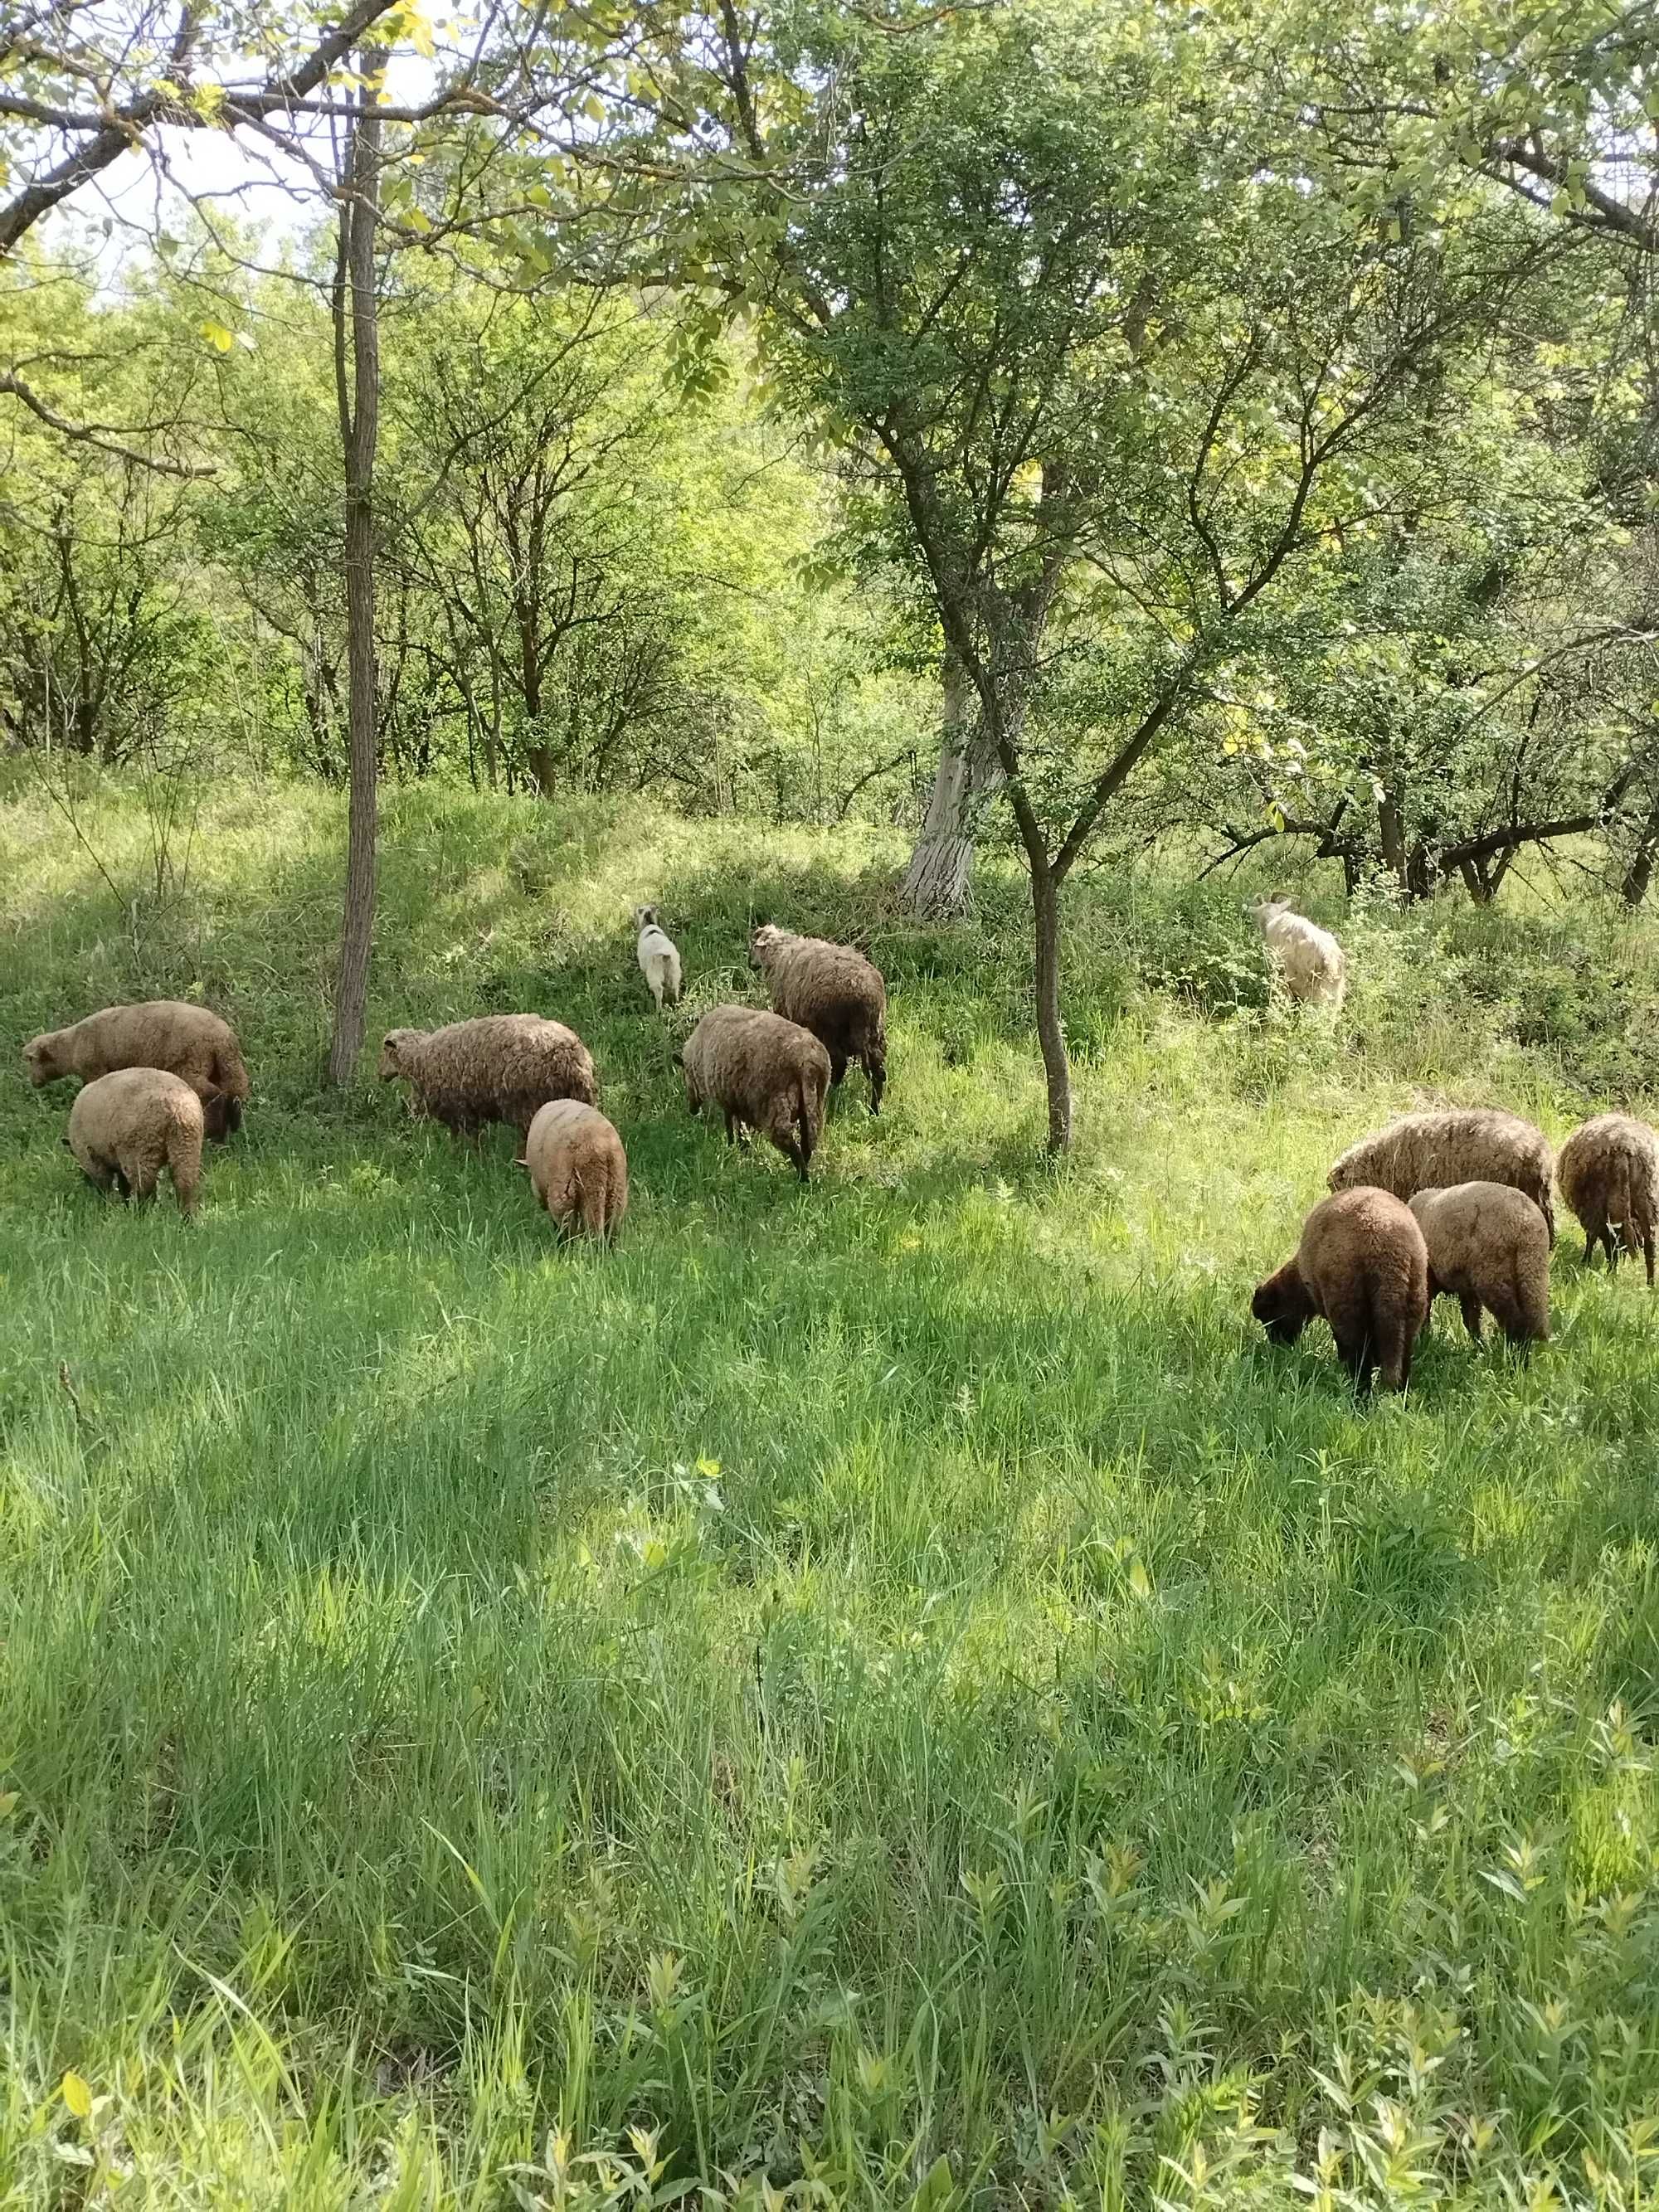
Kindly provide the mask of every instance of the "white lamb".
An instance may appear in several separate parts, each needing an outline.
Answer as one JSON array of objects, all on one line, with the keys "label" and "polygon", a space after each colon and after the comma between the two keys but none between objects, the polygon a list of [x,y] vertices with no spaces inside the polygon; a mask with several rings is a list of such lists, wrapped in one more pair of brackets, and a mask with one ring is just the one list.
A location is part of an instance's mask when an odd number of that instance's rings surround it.
[{"label": "white lamb", "polygon": [[670,1004],[678,1003],[681,994],[681,962],[678,949],[660,926],[656,907],[646,904],[631,909],[638,934],[636,946],[637,961],[660,1016],[665,997]]},{"label": "white lamb", "polygon": [[1294,910],[1286,894],[1277,893],[1247,908],[1262,933],[1271,963],[1288,994],[1299,1002],[1341,1008],[1346,988],[1346,960],[1341,947],[1334,936]]}]

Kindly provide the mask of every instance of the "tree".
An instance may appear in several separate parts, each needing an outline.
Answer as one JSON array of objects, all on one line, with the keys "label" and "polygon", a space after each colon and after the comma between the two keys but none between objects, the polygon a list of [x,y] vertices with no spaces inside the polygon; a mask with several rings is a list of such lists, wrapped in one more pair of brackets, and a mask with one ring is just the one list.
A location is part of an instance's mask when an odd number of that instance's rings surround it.
[{"label": "tree", "polygon": [[347,626],[349,768],[349,790],[347,863],[340,951],[328,1067],[330,1082],[343,1085],[352,1076],[363,1039],[374,904],[379,736],[375,613],[375,470],[380,410],[379,279],[375,228],[380,183],[381,125],[377,108],[378,87],[386,58],[383,51],[366,47],[361,58],[362,87],[347,130],[340,184],[337,255],[332,301],[336,387],[343,469],[343,567]]},{"label": "tree", "polygon": [[723,172],[687,195],[686,234],[728,289],[759,311],[781,385],[801,412],[841,425],[872,504],[895,512],[971,697],[972,736],[953,714],[927,827],[935,847],[960,849],[988,785],[999,781],[1032,890],[1035,1012],[1048,1085],[1050,1147],[1070,1143],[1072,1098],[1059,993],[1062,887],[1132,779],[1273,617],[1291,579],[1330,561],[1341,539],[1375,526],[1379,459],[1405,441],[1442,367],[1565,242],[1539,237],[1523,214],[1477,198],[1427,233],[1401,225],[1374,184],[1349,188],[1297,109],[1267,104],[1289,60],[1276,46],[1245,53],[1224,29],[1172,28],[1154,11],[1079,11],[1052,0],[987,14],[739,14],[726,0],[678,53],[672,108],[720,140]]}]

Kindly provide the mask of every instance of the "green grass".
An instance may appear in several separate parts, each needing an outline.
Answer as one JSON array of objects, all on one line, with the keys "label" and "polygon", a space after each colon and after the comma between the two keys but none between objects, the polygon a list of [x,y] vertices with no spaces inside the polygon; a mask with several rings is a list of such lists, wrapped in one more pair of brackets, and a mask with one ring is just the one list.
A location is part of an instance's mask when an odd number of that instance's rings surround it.
[{"label": "green grass", "polygon": [[[1079,888],[1067,945],[1081,1140],[1062,1170],[1042,1161],[1018,887],[992,874],[975,924],[921,932],[891,916],[892,843],[410,790],[390,797],[371,1029],[526,1006],[569,1019],[590,1041],[633,1167],[633,1210],[614,1254],[556,1248],[498,1131],[473,1154],[412,1121],[390,1090],[319,1091],[340,835],[332,799],[278,787],[228,792],[204,806],[182,887],[146,897],[142,817],[89,787],[81,820],[125,905],[27,782],[0,805],[0,1030],[9,1041],[123,995],[206,995],[236,1019],[256,1083],[245,1138],[212,1152],[198,1224],[100,1201],[58,1147],[69,1092],[0,1090],[0,2204],[650,2206],[690,2185],[749,2204],[1352,2204],[1644,2203],[1659,2143],[1658,1312],[1629,1273],[1613,1286],[1558,1247],[1555,1341],[1527,1366],[1468,1350],[1445,1307],[1405,1401],[1354,1407],[1322,1331],[1275,1355],[1248,1322],[1249,1285],[1282,1257],[1340,1146],[1419,1097],[1503,1101],[1561,1128],[1595,1103],[1642,1103],[1659,963],[1651,936],[1594,913],[1352,916],[1355,999],[1336,1033],[1267,1011],[1235,884],[1189,890],[1148,874]],[[868,932],[893,992],[890,1109],[872,1122],[856,1077],[834,1107],[812,1188],[690,1121],[631,952],[628,905],[659,897],[701,1006],[754,988],[743,954],[751,918]]]}]

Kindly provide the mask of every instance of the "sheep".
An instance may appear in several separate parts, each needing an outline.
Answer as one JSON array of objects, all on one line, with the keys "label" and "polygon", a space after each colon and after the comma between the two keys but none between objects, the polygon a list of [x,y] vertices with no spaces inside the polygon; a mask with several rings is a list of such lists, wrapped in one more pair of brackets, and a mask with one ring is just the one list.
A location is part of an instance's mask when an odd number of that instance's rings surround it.
[{"label": "sheep", "polygon": [[661,1015],[665,997],[669,1004],[678,1004],[683,986],[679,951],[661,927],[658,908],[651,905],[641,905],[631,909],[636,933],[636,958],[655,1004],[657,1014]]},{"label": "sheep", "polygon": [[1611,1114],[1594,1118],[1577,1129],[1563,1145],[1556,1165],[1562,1194],[1586,1234],[1585,1263],[1591,1264],[1598,1243],[1605,1250],[1611,1273],[1623,1248],[1643,1253],[1650,1289],[1655,1285],[1656,1226],[1659,1222],[1659,1141],[1648,1124],[1623,1115]]},{"label": "sheep", "polygon": [[489,1122],[510,1122],[526,1137],[537,1110],[550,1100],[570,1097],[592,1106],[597,1099],[594,1066],[586,1045],[569,1028],[532,1013],[477,1017],[429,1031],[394,1029],[383,1040],[378,1073],[382,1082],[404,1078],[410,1082],[416,1110],[441,1122],[454,1134],[474,1137]]},{"label": "sheep", "polygon": [[756,928],[750,939],[750,961],[768,975],[773,1012],[812,1032],[830,1055],[832,1085],[840,1085],[850,1061],[858,1061],[868,1078],[871,1113],[878,1113],[886,1078],[885,987],[879,971],[856,949],[817,939],[800,937],[769,923]]},{"label": "sheep", "polygon": [[1261,932],[1273,969],[1287,994],[1300,1003],[1320,1005],[1339,1011],[1346,999],[1346,957],[1335,937],[1293,909],[1288,894],[1277,892],[1246,908]]},{"label": "sheep", "polygon": [[168,1170],[180,1214],[189,1218],[195,1210],[204,1133],[222,1136],[230,1101],[222,1092],[213,1091],[205,1103],[188,1082],[171,1071],[137,1066],[94,1078],[75,1097],[64,1141],[88,1177],[102,1190],[114,1189],[136,1203],[154,1197],[162,1167]]},{"label": "sheep", "polygon": [[1322,1315],[1331,1328],[1339,1356],[1361,1395],[1369,1391],[1374,1372],[1380,1369],[1384,1389],[1402,1392],[1408,1386],[1413,1347],[1428,1315],[1429,1260],[1422,1231],[1408,1208],[1389,1192],[1370,1187],[1349,1189],[1318,1202],[1305,1219],[1297,1252],[1253,1293],[1252,1311],[1274,1344],[1295,1343],[1312,1317]]},{"label": "sheep", "polygon": [[1508,1184],[1476,1180],[1446,1188],[1420,1190],[1409,1200],[1410,1210],[1422,1229],[1430,1260],[1430,1296],[1455,1295],[1469,1335],[1477,1343],[1482,1338],[1483,1309],[1491,1311],[1511,1344],[1525,1348],[1550,1336],[1550,1238],[1540,1212],[1532,1200]]},{"label": "sheep", "polygon": [[533,1116],[518,1164],[527,1167],[537,1201],[568,1236],[582,1231],[606,1243],[614,1239],[627,1210],[629,1193],[626,1155],[620,1135],[609,1120],[591,1105],[569,1098],[543,1104]]},{"label": "sheep", "polygon": [[210,1094],[223,1095],[225,1108],[210,1118],[210,1133],[222,1137],[240,1128],[251,1086],[236,1036],[228,1023],[207,1008],[180,1001],[160,1000],[107,1007],[65,1029],[33,1037],[21,1050],[31,1081],[37,1088],[75,1074],[88,1082],[129,1066],[159,1068],[179,1075],[204,1103]]},{"label": "sheep", "polygon": [[830,1057],[823,1044],[808,1030],[775,1014],[733,1005],[714,1008],[700,1020],[683,1049],[682,1062],[688,1109],[696,1116],[711,1101],[724,1113],[728,1143],[746,1126],[763,1133],[794,1165],[803,1184],[809,1181],[810,1161],[822,1133],[824,1102],[830,1079]]},{"label": "sheep", "polygon": [[1328,1172],[1328,1187],[1334,1192],[1361,1186],[1380,1187],[1406,1202],[1420,1189],[1449,1187],[1470,1180],[1494,1181],[1520,1189],[1540,1208],[1553,1244],[1554,1234],[1551,1151],[1547,1139],[1534,1125],[1516,1115],[1496,1109],[1454,1109],[1409,1115],[1356,1143],[1340,1156]]}]

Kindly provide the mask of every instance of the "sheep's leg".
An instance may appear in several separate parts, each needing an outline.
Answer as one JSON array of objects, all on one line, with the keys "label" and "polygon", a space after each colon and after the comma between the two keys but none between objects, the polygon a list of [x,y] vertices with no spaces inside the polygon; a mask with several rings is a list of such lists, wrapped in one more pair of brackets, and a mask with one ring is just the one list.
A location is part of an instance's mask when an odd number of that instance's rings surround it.
[{"label": "sheep's leg", "polygon": [[845,1079],[848,1062],[844,1054],[831,1053],[831,1088],[838,1088]]},{"label": "sheep's leg", "polygon": [[885,1083],[885,1061],[872,1056],[866,1059],[865,1065],[870,1089],[870,1109],[872,1115],[878,1115]]},{"label": "sheep's leg", "polygon": [[1615,1225],[1609,1224],[1603,1229],[1603,1241],[1607,1260],[1609,1274],[1615,1274],[1621,1248],[1621,1241]]},{"label": "sheep's leg", "polygon": [[1656,1256],[1655,1249],[1655,1231],[1653,1224],[1648,1223],[1641,1232],[1648,1286],[1651,1291],[1655,1286]]},{"label": "sheep's leg", "polygon": [[1460,1310],[1467,1329],[1471,1339],[1479,1345],[1483,1340],[1483,1314],[1480,1301],[1471,1293],[1465,1292],[1459,1296]]},{"label": "sheep's leg", "polygon": [[738,1127],[737,1118],[734,1114],[728,1110],[725,1114],[725,1125],[726,1142],[730,1145],[738,1141]]}]

